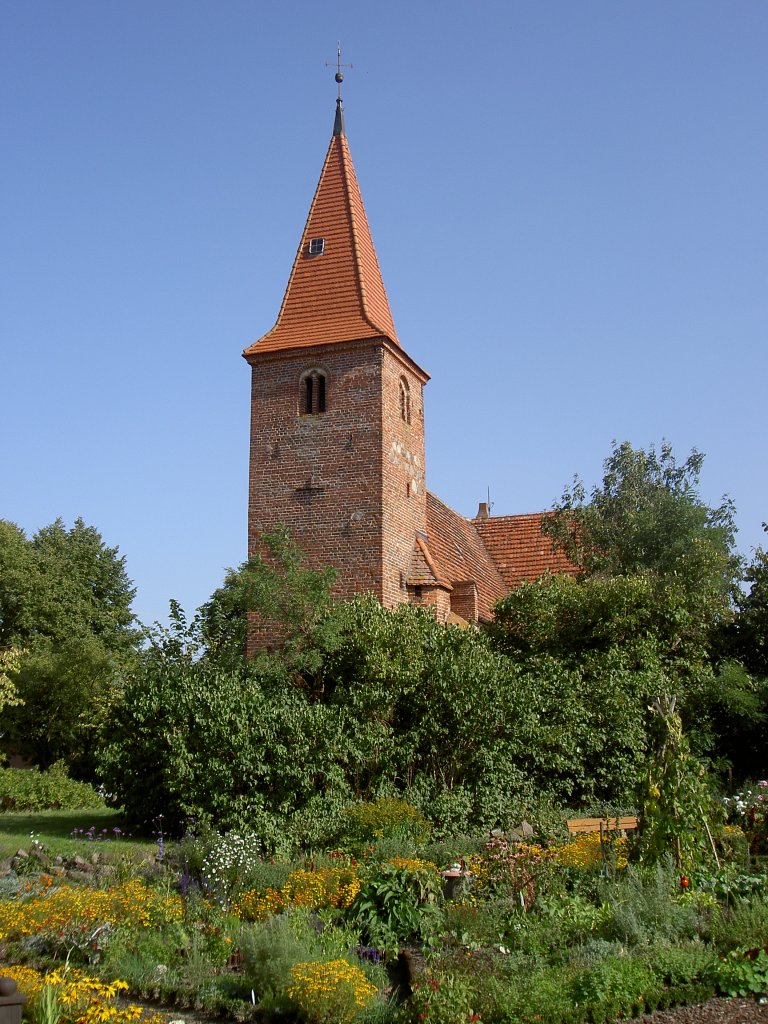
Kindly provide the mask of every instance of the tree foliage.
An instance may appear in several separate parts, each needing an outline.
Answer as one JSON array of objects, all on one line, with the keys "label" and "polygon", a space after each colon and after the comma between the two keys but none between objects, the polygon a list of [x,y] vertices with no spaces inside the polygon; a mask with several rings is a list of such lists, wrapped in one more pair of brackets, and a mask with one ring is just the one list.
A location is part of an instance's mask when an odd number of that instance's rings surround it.
[{"label": "tree foliage", "polygon": [[579,477],[566,489],[543,528],[584,575],[619,576],[643,574],[678,592],[697,617],[710,624],[728,614],[739,576],[740,562],[733,552],[735,530],[733,503],[725,497],[718,507],[709,507],[701,498],[698,488],[704,456],[695,450],[679,465],[668,442],[663,442],[658,453],[653,445],[646,451],[625,443],[614,445],[611,455],[605,460],[603,480],[589,495]]},{"label": "tree foliage", "polygon": [[291,828],[316,837],[323,816],[351,802],[399,794],[421,807],[440,828],[505,825],[540,796],[558,800],[629,799],[644,749],[643,706],[657,682],[651,667],[639,672],[610,654],[566,668],[554,656],[541,654],[519,663],[494,648],[491,638],[482,632],[442,626],[427,610],[404,606],[389,612],[370,597],[328,606],[312,635],[310,686],[301,679],[295,664],[277,656],[263,658],[245,668],[220,667],[209,657],[150,658],[126,690],[101,761],[107,787],[136,819],[164,813],[167,822],[192,813],[229,826],[249,824],[272,846]]},{"label": "tree foliage", "polygon": [[503,805],[524,787],[520,769],[521,737],[530,730],[529,715],[510,675],[504,684],[503,663],[481,634],[442,628],[429,613],[408,607],[390,613],[372,599],[361,599],[327,609],[326,629],[314,633],[312,687],[297,681],[296,665],[268,657],[241,671],[219,669],[210,659],[148,662],[126,689],[100,764],[107,786],[135,819],[162,812],[173,819],[182,814],[203,815],[229,825],[258,822],[268,842],[288,816],[309,814],[318,797],[339,808],[349,801],[406,791],[423,801],[442,800],[437,817],[480,820],[498,816]]},{"label": "tree foliage", "polygon": [[97,530],[78,519],[70,530],[60,519],[28,538],[21,529],[9,522],[0,520],[0,646],[23,652],[11,677],[23,704],[7,709],[5,744],[45,767],[60,759],[87,772],[100,727],[115,696],[115,686],[136,656],[139,636],[130,607],[134,592],[117,549],[106,546]]},{"label": "tree foliage", "polygon": [[311,690],[317,685],[314,678],[320,668],[317,651],[324,643],[320,635],[330,622],[327,613],[333,604],[331,593],[337,574],[331,566],[315,570],[307,565],[303,553],[284,525],[278,525],[274,530],[265,532],[261,538],[264,554],[257,554],[236,569],[228,571],[223,584],[200,610],[198,618],[200,641],[206,655],[219,663],[237,664],[244,657],[248,630],[264,627],[270,635],[280,635],[281,643],[270,654],[281,660],[294,675],[295,681]]},{"label": "tree foliage", "polygon": [[6,707],[16,706],[22,703],[12,677],[18,671],[23,651],[16,647],[8,647],[0,650],[0,715]]},{"label": "tree foliage", "polygon": [[[758,547],[752,562],[746,570],[745,579],[750,586],[749,591],[738,598],[738,610],[734,631],[734,650],[736,655],[750,672],[762,679],[768,679],[768,551]],[[768,526],[762,525],[768,532]]]},{"label": "tree foliage", "polygon": [[704,861],[717,861],[711,827],[720,813],[712,798],[705,769],[691,754],[674,696],[661,692],[651,707],[653,718],[653,749],[648,764],[641,795],[640,829],[638,852],[643,862],[654,863],[672,854],[677,869],[690,871]]}]

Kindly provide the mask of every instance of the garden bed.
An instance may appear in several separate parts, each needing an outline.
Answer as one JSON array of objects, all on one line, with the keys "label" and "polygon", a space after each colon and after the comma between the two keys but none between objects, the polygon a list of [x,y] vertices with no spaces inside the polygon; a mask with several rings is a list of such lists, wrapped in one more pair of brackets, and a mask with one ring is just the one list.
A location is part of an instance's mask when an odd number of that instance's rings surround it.
[{"label": "garden bed", "polygon": [[[154,1014],[154,1024],[182,1015],[188,1020],[287,1021],[335,1024],[466,1024],[585,1024],[643,1015],[652,1023],[768,1021],[766,1009],[745,995],[760,995],[768,986],[768,877],[739,863],[735,830],[721,848],[720,871],[703,866],[685,877],[664,858],[650,865],[628,865],[628,839],[620,834],[583,833],[574,837],[505,834],[432,842],[419,816],[403,814],[399,830],[381,836],[374,808],[363,831],[350,829],[350,840],[339,848],[283,862],[266,856],[256,836],[207,832],[179,843],[137,847],[110,864],[110,845],[77,835],[66,838],[81,852],[53,855],[39,839],[0,881],[0,957],[19,966],[33,989],[28,1015],[31,1024],[48,1024],[41,996],[62,1001],[65,984],[78,983],[84,1003],[74,1010],[62,1004],[60,1024],[122,1023]],[[110,997],[97,986],[117,986]],[[741,999],[711,998],[729,992]]]}]

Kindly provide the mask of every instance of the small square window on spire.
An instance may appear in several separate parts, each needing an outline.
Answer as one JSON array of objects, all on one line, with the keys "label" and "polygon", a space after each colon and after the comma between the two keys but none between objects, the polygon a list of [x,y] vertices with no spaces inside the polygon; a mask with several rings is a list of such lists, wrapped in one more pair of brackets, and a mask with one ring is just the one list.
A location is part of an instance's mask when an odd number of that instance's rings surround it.
[{"label": "small square window on spire", "polygon": [[325,240],[322,236],[318,238],[314,238],[310,240],[308,250],[310,256],[323,255],[325,248]]}]

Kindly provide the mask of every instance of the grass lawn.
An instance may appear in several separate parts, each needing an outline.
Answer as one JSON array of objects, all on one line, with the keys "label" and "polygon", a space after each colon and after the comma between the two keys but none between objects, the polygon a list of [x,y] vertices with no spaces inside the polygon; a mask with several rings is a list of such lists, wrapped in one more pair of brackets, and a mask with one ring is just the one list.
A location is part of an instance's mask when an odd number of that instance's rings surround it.
[{"label": "grass lawn", "polygon": [[[144,856],[154,852],[156,848],[154,843],[145,839],[137,840],[115,836],[113,828],[125,829],[120,812],[106,808],[95,810],[0,813],[0,859],[5,859],[14,855],[19,848],[30,849],[32,832],[50,855],[72,856],[76,854],[86,856],[98,851],[110,859],[121,855]],[[96,835],[103,835],[105,839],[98,841],[72,837],[71,833],[76,829],[88,830],[93,825]]]}]

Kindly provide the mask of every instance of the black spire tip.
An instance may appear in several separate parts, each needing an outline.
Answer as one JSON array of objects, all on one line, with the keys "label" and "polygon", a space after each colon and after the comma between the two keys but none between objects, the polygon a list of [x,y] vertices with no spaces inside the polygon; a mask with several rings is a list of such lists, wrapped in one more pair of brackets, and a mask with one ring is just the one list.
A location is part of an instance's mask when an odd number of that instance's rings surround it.
[{"label": "black spire tip", "polygon": [[[344,77],[342,71],[342,67],[346,67],[353,68],[352,64],[342,65],[341,60],[340,41],[337,46],[337,51],[336,72],[334,78],[337,85],[338,92],[333,134],[335,136],[340,136],[345,135],[343,108],[341,93],[341,87]],[[334,66],[326,62],[327,67]]]},{"label": "black spire tip", "polygon": [[334,136],[338,136],[345,135],[344,117],[343,106],[341,97],[338,97],[336,101],[336,108],[333,133]]}]

